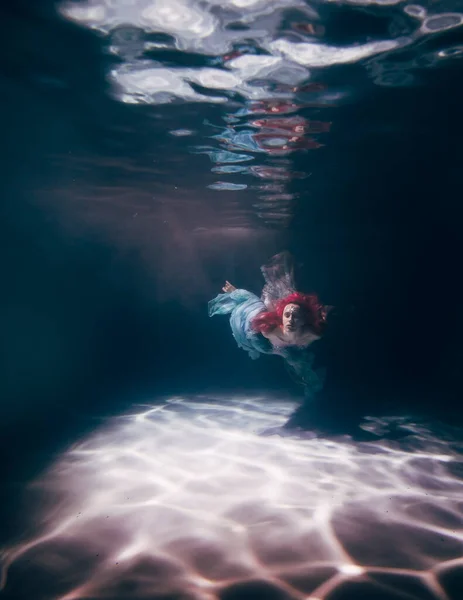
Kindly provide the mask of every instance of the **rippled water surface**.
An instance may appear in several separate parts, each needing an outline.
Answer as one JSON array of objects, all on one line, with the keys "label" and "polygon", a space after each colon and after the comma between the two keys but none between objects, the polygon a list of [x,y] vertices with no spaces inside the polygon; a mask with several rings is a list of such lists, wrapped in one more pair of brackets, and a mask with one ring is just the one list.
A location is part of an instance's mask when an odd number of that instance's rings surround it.
[{"label": "rippled water surface", "polygon": [[[102,136],[95,156],[86,148],[56,157],[56,169],[70,169],[62,195],[68,195],[74,217],[77,211],[83,219],[111,220],[123,216],[161,227],[171,215],[196,234],[233,229],[238,233],[249,228],[285,228],[290,224],[299,204],[312,192],[318,194],[316,180],[322,176],[328,188],[336,177],[337,165],[327,162],[320,173],[320,161],[334,145],[336,153],[355,152],[355,144],[370,134],[408,134],[398,114],[389,115],[395,122],[366,123],[352,114],[358,106],[389,102],[399,108],[402,98],[390,90],[414,91],[418,105],[427,74],[440,68],[456,68],[462,61],[461,25],[463,17],[456,0],[418,4],[398,1],[306,2],[302,0],[203,0],[97,0],[60,2],[55,6],[62,22],[41,16],[37,23],[42,24],[31,43],[38,56],[32,77],[36,86],[51,90],[65,101],[67,88],[78,85],[81,107]],[[65,74],[53,46],[62,46],[65,59],[75,62]],[[84,49],[85,39],[76,34],[89,31],[96,54]],[[351,149],[345,147],[345,137],[349,136]],[[299,156],[303,169],[294,166]]]}]

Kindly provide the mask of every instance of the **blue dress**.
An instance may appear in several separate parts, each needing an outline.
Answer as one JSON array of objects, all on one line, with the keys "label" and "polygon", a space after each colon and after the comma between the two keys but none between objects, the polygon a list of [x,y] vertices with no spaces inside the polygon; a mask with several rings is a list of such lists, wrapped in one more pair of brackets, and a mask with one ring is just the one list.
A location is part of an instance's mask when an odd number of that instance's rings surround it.
[{"label": "blue dress", "polygon": [[239,347],[248,352],[249,356],[253,359],[257,359],[261,353],[266,354],[271,354],[274,352],[272,344],[261,334],[252,330],[251,322],[258,314],[267,310],[266,306],[262,300],[254,294],[244,289],[237,289],[229,293],[220,294],[208,303],[209,316],[230,314],[230,324],[233,335]]},{"label": "blue dress", "polygon": [[306,396],[318,391],[323,387],[324,371],[314,371],[313,366],[314,355],[305,348],[294,346],[279,348],[274,347],[271,342],[260,333],[253,330],[251,324],[253,319],[260,313],[268,310],[267,306],[260,297],[244,289],[237,289],[229,293],[220,294],[208,303],[209,316],[230,314],[230,324],[233,335],[239,347],[245,350],[252,359],[256,359],[262,354],[275,354],[281,356],[285,361],[287,367],[293,377],[306,388]]}]

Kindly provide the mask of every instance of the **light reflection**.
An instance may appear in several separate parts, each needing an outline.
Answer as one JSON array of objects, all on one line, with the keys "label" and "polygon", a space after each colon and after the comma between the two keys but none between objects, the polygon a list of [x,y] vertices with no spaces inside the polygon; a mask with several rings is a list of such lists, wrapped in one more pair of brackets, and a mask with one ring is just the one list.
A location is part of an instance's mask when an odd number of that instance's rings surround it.
[{"label": "light reflection", "polygon": [[370,42],[365,44],[348,47],[336,47],[323,44],[313,43],[294,43],[284,39],[279,39],[272,42],[270,45],[272,51],[280,54],[298,64],[311,67],[325,67],[337,64],[353,63],[366,58],[398,48],[400,45],[397,40],[386,40],[379,42]]},{"label": "light reflection", "polygon": [[237,191],[242,190],[247,188],[247,184],[241,184],[230,182],[216,182],[207,186],[211,189],[226,191]]},{"label": "light reflection", "polygon": [[[312,150],[322,147],[323,143],[319,141],[319,136],[328,133],[331,127],[331,122],[311,119],[293,114],[298,106],[292,102],[267,98],[263,100],[247,102],[244,107],[224,115],[225,127],[219,128],[220,132],[211,136],[224,150],[203,149],[196,147],[195,152],[207,152],[213,162],[219,165],[212,168],[212,172],[235,174],[241,178],[246,174],[261,179],[275,180],[270,183],[265,182],[250,186],[246,183],[235,183],[215,182],[207,186],[211,189],[220,190],[243,190],[249,187],[258,192],[258,199],[263,201],[252,204],[256,215],[266,225],[286,227],[290,224],[294,210],[293,201],[297,196],[285,188],[285,183],[302,176],[298,173],[293,173],[291,163],[284,158],[292,153]],[[247,167],[231,167],[222,163],[238,162],[237,157],[252,157],[257,153],[267,158],[267,165],[254,165]],[[325,86],[314,84],[300,86],[310,93],[325,92]],[[209,123],[215,131],[218,127]],[[276,193],[269,196],[268,191]]]},{"label": "light reflection", "polygon": [[[307,69],[322,69],[341,64],[356,63],[372,58],[377,61],[414,44],[422,37],[438,36],[442,32],[459,27],[463,22],[463,14],[458,12],[444,12],[444,4],[452,9],[452,2],[440,2],[441,12],[428,13],[426,7],[416,4],[407,4],[397,0],[344,0],[344,4],[356,6],[387,5],[403,5],[399,10],[417,22],[405,35],[394,35],[394,24],[401,22],[401,15],[391,16],[390,38],[353,44],[349,46],[330,44],[317,40],[325,35],[325,26],[316,8],[298,0],[230,0],[226,2],[211,0],[200,2],[193,0],[134,0],[129,2],[108,0],[84,0],[80,2],[66,0],[59,3],[59,10],[64,17],[107,35],[108,49],[124,60],[121,68],[125,77],[117,77],[118,69],[112,71],[110,78],[116,89],[116,97],[123,101],[135,103],[166,103],[173,96],[188,102],[221,102],[221,98],[214,95],[193,93],[188,83],[192,81],[212,90],[235,90],[248,100],[266,98],[270,94],[276,102],[281,94],[286,95],[285,101],[291,102],[293,94],[311,78],[313,74]],[[223,68],[212,68],[206,65],[188,69],[171,68],[171,76],[160,74],[165,81],[164,94],[152,93],[152,69],[166,69],[165,65],[150,60],[143,75],[140,65],[150,50],[164,47],[211,57],[209,65],[215,65]],[[284,23],[289,10],[298,12],[301,20]],[[165,41],[155,42],[150,38],[153,34],[166,37]],[[297,42],[287,38],[288,25],[293,37],[298,37]],[[230,28],[235,23],[246,25],[243,29]],[[137,80],[135,93],[132,88],[134,76]],[[329,12],[323,15],[329,25]],[[256,79],[262,83],[261,87],[255,85]],[[175,90],[169,95],[169,85]],[[374,80],[382,86],[381,80]]]},{"label": "light reflection", "polygon": [[[348,438],[326,439],[281,429],[296,404],[264,396],[251,398],[173,398],[111,420],[100,430],[68,450],[30,490],[36,503],[41,493],[46,500],[36,536],[3,552],[3,590],[19,600],[38,596],[66,600],[90,598],[191,598],[215,600],[237,590],[261,589],[261,596],[294,599],[348,597],[353,580],[360,583],[363,597],[402,598],[403,584],[413,585],[418,596],[448,600],[453,597],[445,584],[463,565],[462,501],[463,483],[457,474],[461,458],[456,444],[436,437],[424,427],[396,420],[407,435],[403,443],[381,441],[357,444]],[[388,423],[370,419],[370,429],[379,433]]]},{"label": "light reflection", "polygon": [[[432,7],[404,3],[397,0],[343,0],[341,4],[352,5],[350,14],[354,26],[358,7],[377,7],[375,14],[387,6],[398,5],[384,17],[390,21],[381,39],[373,32],[347,44],[333,38],[332,16],[336,22],[336,11],[329,11],[330,0],[323,0],[315,6],[301,0],[154,0],[83,0],[79,2],[64,0],[59,5],[60,12],[66,18],[100,32],[105,51],[118,56],[119,63],[112,62],[108,77],[113,98],[128,104],[165,105],[175,103],[199,103],[222,108],[223,126],[217,125],[208,151],[214,173],[227,173],[238,181],[218,182],[209,179],[203,186],[217,190],[232,189],[236,191],[256,188],[246,178],[253,177],[271,179],[274,171],[276,181],[282,181],[281,170],[274,160],[316,150],[328,144],[331,123],[320,118],[320,109],[337,107],[352,101],[353,91],[346,71],[341,89],[336,81],[336,65],[358,65],[375,85],[383,87],[402,87],[416,84],[418,70],[432,67],[444,60],[455,60],[460,54],[458,47],[447,49],[440,33],[461,26],[463,14],[443,11],[453,9],[452,0]],[[273,205],[271,213],[264,209],[256,214],[262,223],[288,223],[290,203],[282,206],[279,218]],[[429,40],[433,35],[436,39],[433,52],[410,52],[411,58],[405,61],[402,50],[418,47],[421,39]],[[228,163],[256,161],[252,168],[228,168]],[[169,62],[165,61],[163,50],[168,50]],[[295,178],[291,175],[284,175],[288,182]],[[199,146],[189,151],[202,152]],[[188,135],[171,131],[171,135]]]}]

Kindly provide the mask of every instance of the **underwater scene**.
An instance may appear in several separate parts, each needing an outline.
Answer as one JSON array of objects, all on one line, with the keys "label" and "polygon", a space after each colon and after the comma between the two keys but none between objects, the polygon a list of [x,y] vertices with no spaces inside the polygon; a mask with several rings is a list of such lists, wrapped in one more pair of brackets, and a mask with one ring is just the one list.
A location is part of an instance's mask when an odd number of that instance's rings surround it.
[{"label": "underwater scene", "polygon": [[463,312],[461,308],[463,116],[463,0],[90,0],[5,0],[0,4],[2,128],[0,426],[0,599],[11,600],[459,600],[463,599]]}]

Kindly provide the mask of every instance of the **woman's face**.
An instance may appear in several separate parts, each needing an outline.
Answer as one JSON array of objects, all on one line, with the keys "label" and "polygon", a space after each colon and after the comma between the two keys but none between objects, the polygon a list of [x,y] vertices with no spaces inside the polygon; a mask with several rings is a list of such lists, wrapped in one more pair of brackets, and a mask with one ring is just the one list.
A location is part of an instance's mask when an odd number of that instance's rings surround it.
[{"label": "woman's face", "polygon": [[282,321],[282,328],[284,333],[292,333],[303,328],[305,322],[304,315],[303,311],[300,306],[296,304],[291,303],[286,305],[283,312]]}]

